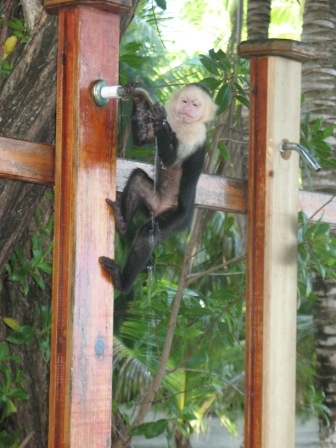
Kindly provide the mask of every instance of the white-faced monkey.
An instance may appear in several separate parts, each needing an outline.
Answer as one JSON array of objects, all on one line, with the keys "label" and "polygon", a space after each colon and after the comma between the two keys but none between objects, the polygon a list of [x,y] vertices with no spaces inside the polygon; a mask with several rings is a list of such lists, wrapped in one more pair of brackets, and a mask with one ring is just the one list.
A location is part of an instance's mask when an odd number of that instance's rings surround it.
[{"label": "white-faced monkey", "polygon": [[122,235],[126,233],[133,216],[138,209],[146,210],[150,218],[138,231],[133,241],[126,263],[122,273],[114,260],[101,256],[99,260],[105,270],[111,274],[115,288],[124,293],[129,292],[137,276],[146,266],[155,247],[171,233],[185,229],[190,223],[192,216],[197,183],[202,170],[205,156],[206,132],[205,124],[213,119],[217,108],[206,88],[198,83],[190,84],[174,93],[165,108],[156,104],[152,106],[144,96],[136,92],[136,83],[130,83],[123,87],[127,95],[131,97],[133,104],[132,117],[132,131],[134,143],[139,146],[157,139],[157,161],[154,180],[138,167],[131,174],[119,201],[114,202],[107,199],[108,204],[112,206],[114,212],[117,232]]}]

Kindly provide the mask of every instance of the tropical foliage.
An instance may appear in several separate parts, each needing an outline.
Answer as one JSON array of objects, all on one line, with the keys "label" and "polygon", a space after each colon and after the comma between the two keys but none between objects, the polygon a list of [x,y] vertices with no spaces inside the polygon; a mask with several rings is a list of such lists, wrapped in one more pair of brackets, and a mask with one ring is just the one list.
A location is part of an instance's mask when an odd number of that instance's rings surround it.
[{"label": "tropical foliage", "polygon": [[[243,406],[244,331],[244,235],[235,216],[219,212],[211,213],[198,210],[190,239],[185,234],[172,237],[156,251],[152,266],[138,280],[133,296],[128,298],[128,308],[122,307],[122,317],[118,316],[119,340],[128,353],[118,361],[115,373],[116,401],[131,403],[131,414],[126,410],[125,419],[132,425],[131,415],[140,404],[142,389],[148,387],[152,375],[157,371],[164,345],[171,308],[178,290],[178,281],[186,286],[182,297],[170,354],[161,386],[155,397],[155,409],[163,411],[166,418],[134,427],[130,434],[154,437],[165,431],[170,444],[175,431],[188,438],[192,429],[209,413],[216,413],[230,429],[234,430],[234,418]],[[208,172],[223,173],[229,168],[239,173],[240,166],[233,166],[232,145],[229,133],[220,129],[230,126],[230,131],[235,128],[242,139],[239,122],[242,107],[248,107],[247,88],[248,62],[236,59],[229,51],[211,49],[208,53],[187,61],[177,68],[166,73],[161,70],[151,79],[145,80],[150,87],[165,85],[168,89],[178,84],[201,80],[212,92],[220,108],[218,119],[210,133]],[[319,414],[327,417],[327,409],[323,404],[323,394],[315,389],[312,320],[309,316],[312,302],[312,280],[314,273],[324,276],[333,274],[335,262],[335,241],[330,235],[330,226],[321,222],[310,224],[309,219],[301,212],[299,234],[299,276],[298,293],[299,301],[298,338],[298,408],[304,415]],[[324,126],[321,119],[310,125],[308,115],[303,123],[301,141],[324,166],[330,165],[330,156],[333,149],[326,141],[334,130],[329,126]],[[203,230],[194,243],[192,266],[184,280],[179,279],[185,254],[198,226]],[[136,157],[148,158],[153,148],[135,153]],[[117,252],[123,259],[125,246],[119,243]],[[127,155],[132,157],[134,149],[130,143]],[[131,74],[126,63],[121,69]],[[125,373],[129,367],[131,374]]]}]

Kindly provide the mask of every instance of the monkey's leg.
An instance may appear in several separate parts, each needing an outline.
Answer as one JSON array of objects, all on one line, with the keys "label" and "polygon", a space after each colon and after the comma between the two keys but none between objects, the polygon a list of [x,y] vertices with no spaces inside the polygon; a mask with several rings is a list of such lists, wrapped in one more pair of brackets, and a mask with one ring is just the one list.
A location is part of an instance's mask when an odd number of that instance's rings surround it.
[{"label": "monkey's leg", "polygon": [[123,287],[121,279],[119,267],[118,266],[113,259],[103,256],[99,258],[99,261],[105,270],[112,276],[114,287],[121,291],[123,290]]},{"label": "monkey's leg", "polygon": [[189,225],[192,209],[186,209],[181,207],[166,210],[157,216],[154,221],[154,228],[151,220],[147,221],[139,230],[133,242],[125,265],[121,276],[121,280],[124,292],[128,292],[131,288],[137,276],[147,265],[156,246],[161,243],[164,238],[174,232],[183,230]]},{"label": "monkey's leg", "polygon": [[138,207],[144,207],[146,211],[151,211],[154,198],[154,191],[153,180],[140,168],[133,171],[130,176],[121,197],[121,201],[113,201],[106,197],[106,201],[112,208],[114,213],[116,229],[122,237],[126,234],[129,224]]},{"label": "monkey's leg", "polygon": [[131,290],[132,286],[138,275],[146,266],[156,246],[167,236],[173,232],[182,230],[189,224],[189,211],[180,209],[169,209],[157,216],[154,222],[154,228],[151,220],[147,221],[139,230],[133,241],[129,254],[122,273],[121,274],[119,268],[113,259],[101,256],[99,260],[103,266],[112,276],[115,288],[124,293],[128,293]]},{"label": "monkey's leg", "polygon": [[112,207],[115,219],[115,224],[117,232],[122,236],[126,235],[127,230],[127,226],[125,222],[120,209],[120,205],[118,201],[112,201],[111,199],[107,198],[106,197],[106,202]]},{"label": "monkey's leg", "polygon": [[128,257],[121,275],[121,280],[123,288],[122,291],[126,293],[130,291],[132,286],[138,275],[147,265],[151,257],[154,248],[162,241],[161,234],[157,229],[152,229],[153,225],[151,221],[147,221],[139,230],[132,243]]},{"label": "monkey's leg", "polygon": [[107,272],[109,272],[112,277],[115,288],[126,294],[131,290],[132,286],[138,275],[146,266],[156,245],[161,241],[160,233],[152,229],[153,225],[151,221],[148,221],[142,226],[133,240],[129,254],[122,273],[120,271],[119,267],[113,259],[103,256],[99,258],[99,261]]},{"label": "monkey's leg", "polygon": [[143,208],[149,213],[153,211],[154,197],[155,194],[153,181],[142,169],[138,168],[131,173],[121,197],[121,212],[127,229],[133,216],[138,208]]}]

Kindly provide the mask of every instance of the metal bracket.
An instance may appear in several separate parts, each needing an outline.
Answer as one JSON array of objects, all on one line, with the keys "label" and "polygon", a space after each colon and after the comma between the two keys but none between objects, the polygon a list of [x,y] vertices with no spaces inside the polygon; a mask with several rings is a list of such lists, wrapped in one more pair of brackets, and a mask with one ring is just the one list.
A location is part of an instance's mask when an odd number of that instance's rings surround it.
[{"label": "metal bracket", "polygon": [[92,91],[94,101],[98,106],[102,107],[107,105],[109,99],[113,98],[120,99],[124,93],[122,86],[108,86],[105,80],[99,80],[94,83]]},{"label": "metal bracket", "polygon": [[[113,99],[130,98],[125,92],[124,88],[120,85],[114,86],[108,86],[105,80],[97,80],[93,85],[92,92],[93,98],[96,104],[101,107],[107,105],[109,99]],[[152,107],[155,103],[155,102],[147,90],[141,86],[136,86],[133,91],[135,94],[143,96]]]},{"label": "metal bracket", "polygon": [[299,144],[297,143],[287,141],[289,140],[284,139],[282,142],[280,149],[281,152],[285,152],[289,151],[294,150],[300,154],[308,163],[312,169],[314,169],[317,173],[321,168],[321,167],[318,162],[314,159],[306,148]]}]

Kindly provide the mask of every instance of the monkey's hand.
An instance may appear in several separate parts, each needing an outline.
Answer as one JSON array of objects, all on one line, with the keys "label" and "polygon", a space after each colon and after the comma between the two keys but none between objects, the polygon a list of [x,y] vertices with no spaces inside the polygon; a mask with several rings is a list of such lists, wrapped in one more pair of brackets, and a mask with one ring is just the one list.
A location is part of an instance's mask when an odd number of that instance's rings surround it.
[{"label": "monkey's hand", "polygon": [[117,264],[116,264],[114,260],[104,256],[100,257],[99,256],[99,261],[104,269],[112,276],[114,287],[121,291],[123,291],[123,287],[119,268]]},{"label": "monkey's hand", "polygon": [[111,206],[113,210],[115,219],[115,225],[118,233],[122,236],[126,235],[127,230],[127,226],[125,222],[121,212],[119,203],[108,198],[106,198],[106,200],[107,204]]},{"label": "monkey's hand", "polygon": [[141,87],[142,85],[141,83],[137,82],[128,82],[130,83],[126,83],[123,87],[125,94],[131,97],[135,96],[139,96],[140,95],[136,93],[135,90],[137,87]]},{"label": "monkey's hand", "polygon": [[166,118],[167,116],[165,108],[157,103],[151,107],[151,108],[149,112],[150,114],[151,121],[153,124],[155,133],[168,123],[167,122]]}]

